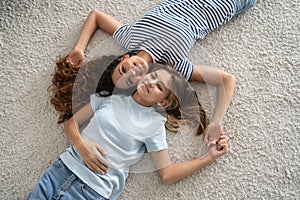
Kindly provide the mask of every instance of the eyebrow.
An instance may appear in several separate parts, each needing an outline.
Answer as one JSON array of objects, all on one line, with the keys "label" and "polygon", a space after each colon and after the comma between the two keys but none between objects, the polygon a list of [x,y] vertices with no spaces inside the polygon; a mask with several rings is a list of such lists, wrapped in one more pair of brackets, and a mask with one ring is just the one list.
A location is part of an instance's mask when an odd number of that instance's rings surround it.
[{"label": "eyebrow", "polygon": [[[168,88],[164,82],[160,81],[157,83],[160,84],[165,88],[162,89],[166,90]],[[157,78],[158,78],[159,75],[158,74],[155,70],[154,73],[154,77]]]}]

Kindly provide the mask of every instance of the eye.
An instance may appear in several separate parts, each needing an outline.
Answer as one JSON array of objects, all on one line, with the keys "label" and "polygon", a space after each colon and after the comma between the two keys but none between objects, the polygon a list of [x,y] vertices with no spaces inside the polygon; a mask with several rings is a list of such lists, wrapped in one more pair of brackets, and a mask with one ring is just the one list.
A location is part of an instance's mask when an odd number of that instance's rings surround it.
[{"label": "eye", "polygon": [[124,66],[121,66],[120,69],[120,71],[123,76],[124,73],[125,75],[127,71],[126,70]]},{"label": "eye", "polygon": [[157,86],[160,91],[163,91],[164,89],[163,85],[159,84]]}]

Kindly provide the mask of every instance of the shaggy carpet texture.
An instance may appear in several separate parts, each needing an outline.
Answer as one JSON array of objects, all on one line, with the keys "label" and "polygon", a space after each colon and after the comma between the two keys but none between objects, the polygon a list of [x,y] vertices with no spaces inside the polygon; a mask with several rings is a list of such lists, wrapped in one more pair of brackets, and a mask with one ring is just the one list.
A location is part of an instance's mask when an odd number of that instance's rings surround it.
[{"label": "shaggy carpet texture", "polygon": [[[300,106],[299,39],[300,27],[299,20],[300,1],[260,0],[254,8],[236,17],[226,24],[208,35],[205,39],[196,43],[190,54],[190,59],[195,63],[221,69],[233,74],[237,79],[237,84],[232,102],[223,122],[224,132],[234,138],[230,142],[230,152],[191,176],[170,186],[163,185],[154,170],[141,170],[139,165],[135,166],[130,174],[124,191],[119,199],[170,199],[300,199]],[[5,0],[0,2],[0,44],[1,48],[0,95],[0,128],[1,153],[0,199],[24,199],[33,188],[39,177],[69,145],[63,131],[62,125],[57,125],[58,116],[49,102],[49,95],[47,91],[55,65],[56,56],[68,54],[76,42],[85,19],[92,8],[104,11],[124,23],[134,23],[148,10],[159,4],[162,0],[91,0],[85,1],[59,0],[43,1],[35,0],[29,1]],[[187,130],[177,134],[168,133],[169,149],[173,162],[186,161],[201,155],[207,150],[201,137],[196,137]],[[89,43],[86,54],[91,56],[96,48],[102,46],[106,53],[115,52],[117,47],[104,32],[98,31]],[[214,107],[215,95],[215,87],[192,83],[198,94],[210,118]]]}]

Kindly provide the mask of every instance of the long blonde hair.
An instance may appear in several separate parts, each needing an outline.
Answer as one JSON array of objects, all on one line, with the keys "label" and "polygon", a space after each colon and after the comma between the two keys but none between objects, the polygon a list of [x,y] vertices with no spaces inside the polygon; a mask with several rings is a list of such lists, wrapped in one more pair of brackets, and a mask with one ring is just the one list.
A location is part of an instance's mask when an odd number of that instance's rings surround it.
[{"label": "long blonde hair", "polygon": [[167,129],[173,132],[177,132],[183,124],[187,124],[197,128],[196,134],[198,135],[202,133],[206,127],[208,122],[206,114],[199,101],[198,97],[196,93],[192,88],[189,83],[186,82],[185,78],[171,67],[164,64],[150,64],[150,71],[154,71],[159,69],[163,69],[167,71],[172,75],[173,83],[173,87],[169,88],[170,92],[166,98],[168,102],[163,111],[160,108],[156,107],[157,111],[163,114],[165,110],[165,116],[167,120],[165,125]]}]

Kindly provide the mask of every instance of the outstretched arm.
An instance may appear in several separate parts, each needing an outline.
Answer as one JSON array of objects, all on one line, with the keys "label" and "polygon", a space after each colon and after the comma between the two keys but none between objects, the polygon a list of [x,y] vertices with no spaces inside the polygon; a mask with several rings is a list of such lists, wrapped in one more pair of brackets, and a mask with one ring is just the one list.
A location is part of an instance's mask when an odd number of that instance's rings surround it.
[{"label": "outstretched arm", "polygon": [[94,142],[85,140],[85,139],[81,137],[79,130],[79,127],[83,125],[88,120],[93,116],[93,111],[91,107],[90,103],[89,103],[84,106],[69,119],[64,125],[64,131],[68,139],[74,147],[79,153],[84,162],[89,168],[95,172],[103,173],[107,172],[107,167],[109,167],[109,163],[102,157],[101,153],[106,154],[105,150],[98,144]]},{"label": "outstretched arm", "polygon": [[[177,163],[168,165],[168,166],[161,168],[158,167],[158,172],[160,177],[164,184],[171,184],[178,181],[183,179],[186,177],[191,175],[200,169],[204,167],[214,161],[214,160],[228,152],[228,143],[229,139],[226,135],[221,135],[217,145],[212,146],[208,152],[204,155],[198,158],[185,162]],[[168,150],[161,150],[163,151],[156,152],[152,152],[151,155],[153,160],[156,167],[161,165],[160,161],[163,160],[168,160],[170,159]]]},{"label": "outstretched arm", "polygon": [[224,116],[228,108],[233,96],[234,88],[236,84],[236,80],[234,76],[223,71],[210,67],[206,67],[202,66],[194,69],[192,76],[190,80],[199,82],[206,83],[216,86],[217,90],[217,99],[215,108],[211,122],[208,126],[204,132],[204,139],[207,145],[215,144],[222,132],[222,128],[221,124]]},{"label": "outstretched arm", "polygon": [[88,16],[80,33],[80,35],[75,46],[71,52],[68,59],[68,63],[72,66],[76,68],[81,67],[79,66],[83,63],[84,55],[84,50],[85,50],[88,43],[93,34],[99,29],[111,35],[121,26],[122,26],[122,23],[121,23],[112,17],[102,12],[96,10],[92,10]]}]

